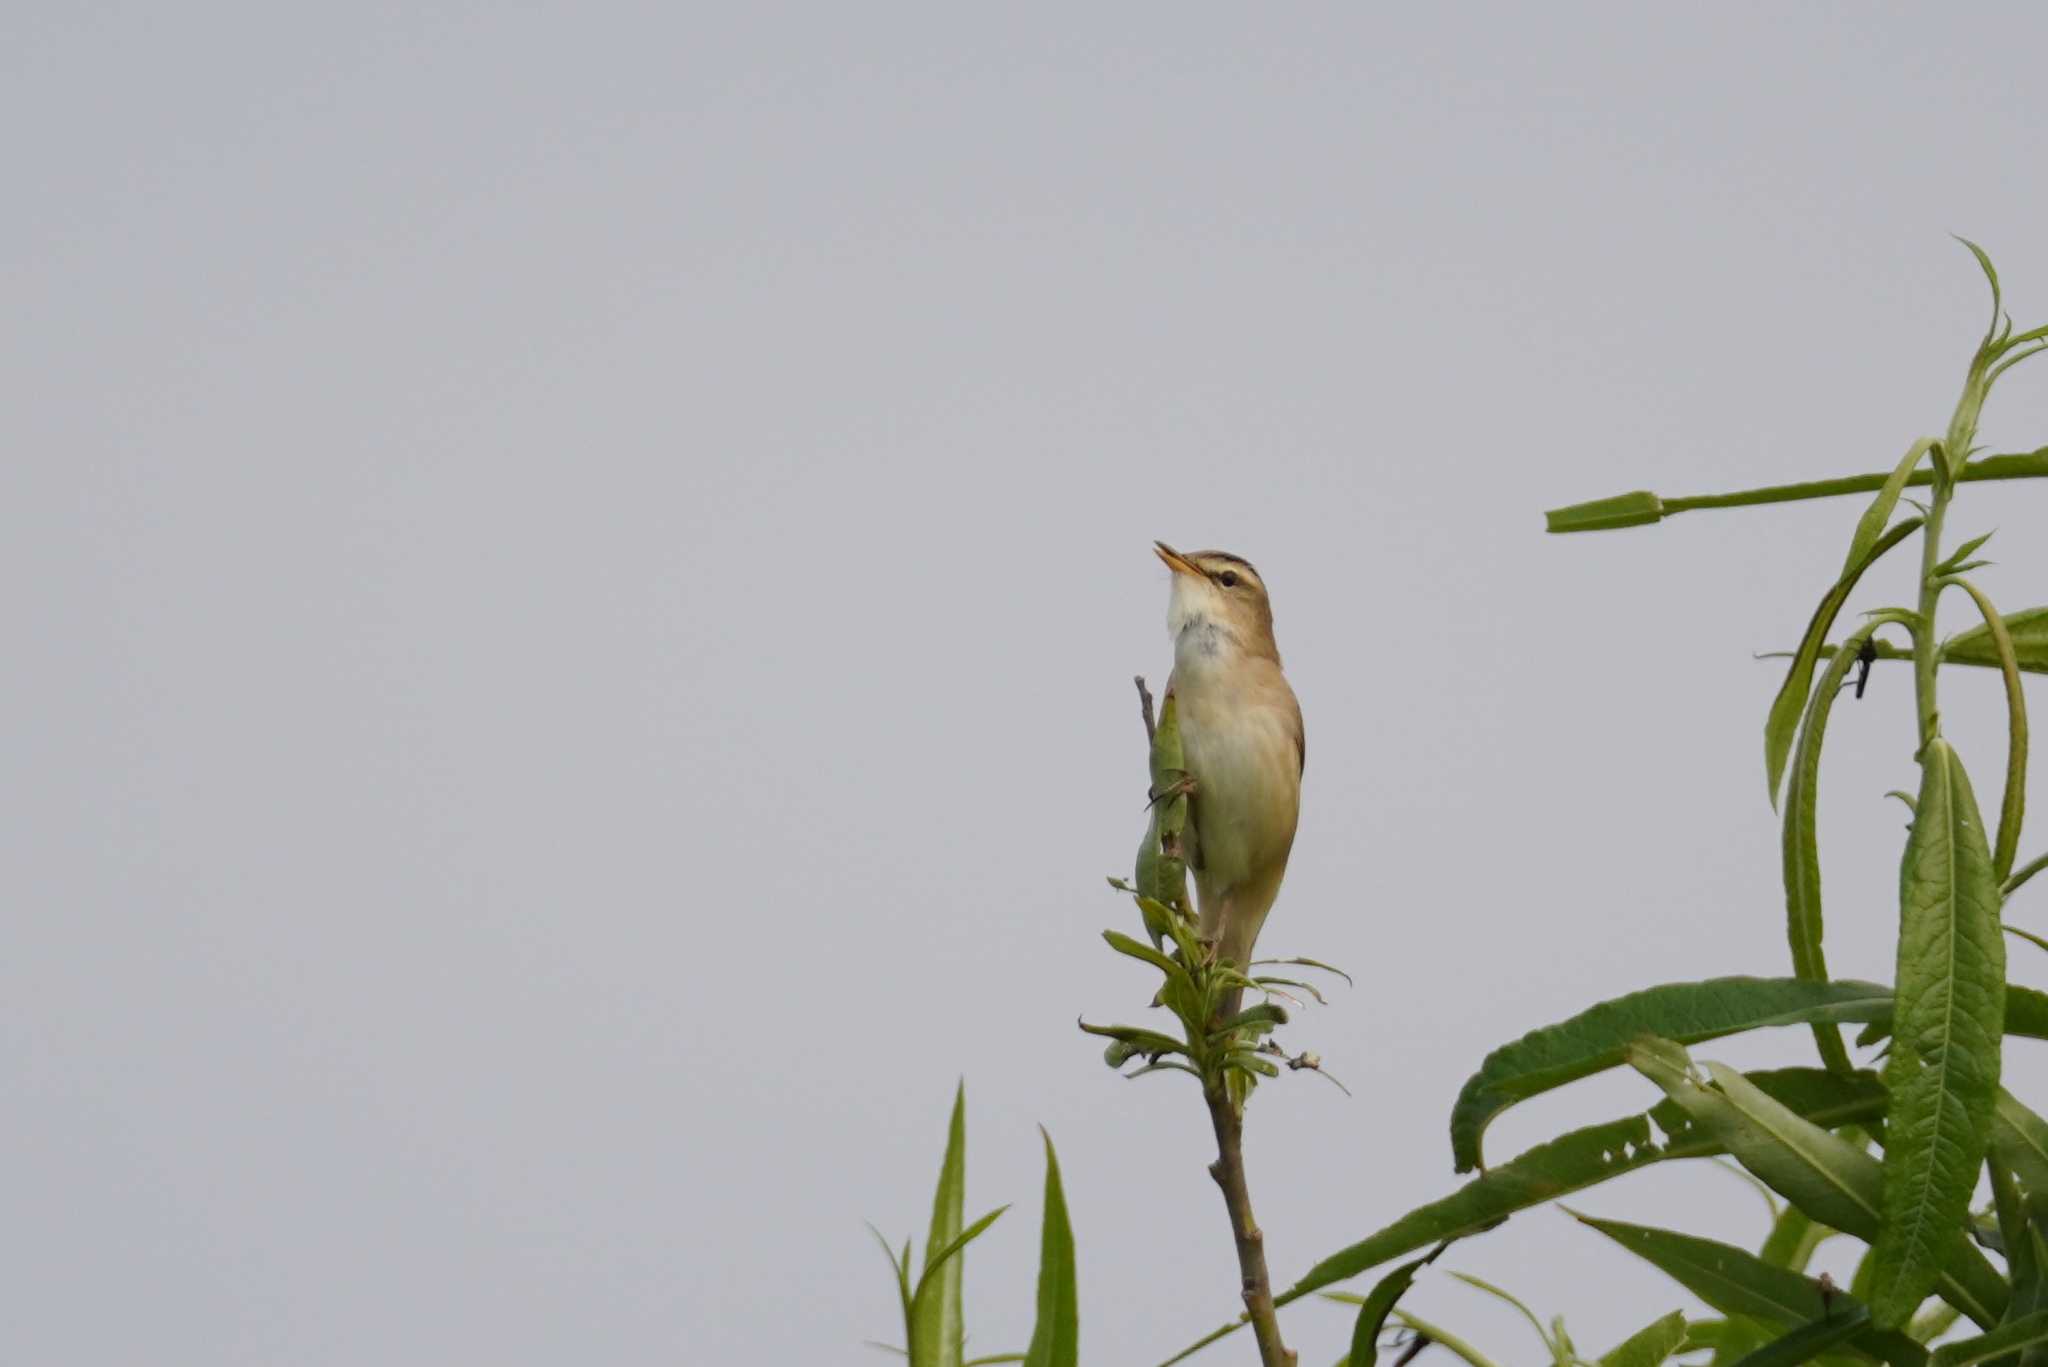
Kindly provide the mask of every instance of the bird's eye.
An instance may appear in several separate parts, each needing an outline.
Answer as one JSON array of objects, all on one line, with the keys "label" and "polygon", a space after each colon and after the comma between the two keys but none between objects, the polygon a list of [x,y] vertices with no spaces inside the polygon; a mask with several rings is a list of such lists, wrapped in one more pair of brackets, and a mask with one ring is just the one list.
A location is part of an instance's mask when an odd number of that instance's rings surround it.
[{"label": "bird's eye", "polygon": [[1235,587],[1239,581],[1237,574],[1233,571],[1225,571],[1218,576],[1219,582],[1226,588]]}]

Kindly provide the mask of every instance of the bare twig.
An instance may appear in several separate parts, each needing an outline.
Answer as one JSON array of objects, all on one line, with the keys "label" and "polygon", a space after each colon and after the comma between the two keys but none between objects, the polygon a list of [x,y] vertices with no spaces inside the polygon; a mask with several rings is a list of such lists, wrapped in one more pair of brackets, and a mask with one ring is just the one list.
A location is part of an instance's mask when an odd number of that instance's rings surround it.
[{"label": "bare twig", "polygon": [[1134,681],[1141,700],[1141,715],[1149,743],[1153,739],[1156,729],[1153,696],[1149,693],[1144,676],[1135,676]]},{"label": "bare twig", "polygon": [[1263,1244],[1263,1234],[1255,1221],[1247,1188],[1242,1150],[1242,1117],[1231,1104],[1227,1088],[1220,1084],[1205,1090],[1220,1155],[1209,1171],[1222,1191],[1231,1222],[1240,1267],[1242,1298],[1258,1344],[1263,1367],[1295,1367],[1297,1359],[1281,1339]]}]

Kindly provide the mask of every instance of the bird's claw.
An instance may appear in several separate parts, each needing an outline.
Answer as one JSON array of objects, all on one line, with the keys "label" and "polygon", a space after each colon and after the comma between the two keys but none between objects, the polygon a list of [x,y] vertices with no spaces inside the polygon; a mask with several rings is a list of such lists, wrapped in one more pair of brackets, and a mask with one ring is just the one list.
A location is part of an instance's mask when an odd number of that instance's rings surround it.
[{"label": "bird's claw", "polygon": [[1181,777],[1158,791],[1150,793],[1147,810],[1176,797],[1193,796],[1199,789],[1194,775],[1183,773]]}]

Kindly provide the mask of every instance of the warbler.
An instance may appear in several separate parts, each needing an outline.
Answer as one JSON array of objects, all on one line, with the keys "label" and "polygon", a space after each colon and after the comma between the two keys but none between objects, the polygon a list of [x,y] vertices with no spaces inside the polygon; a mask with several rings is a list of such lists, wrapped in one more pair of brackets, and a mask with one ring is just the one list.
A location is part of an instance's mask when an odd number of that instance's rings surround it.
[{"label": "warbler", "polygon": [[1185,857],[1193,875],[1200,935],[1217,946],[1218,956],[1244,968],[1283,881],[1298,822],[1306,740],[1301,709],[1281,667],[1269,594],[1255,567],[1238,555],[1212,550],[1184,554],[1155,541],[1156,553],[1172,571],[1167,623],[1176,657],[1166,693],[1175,699],[1191,791]]}]

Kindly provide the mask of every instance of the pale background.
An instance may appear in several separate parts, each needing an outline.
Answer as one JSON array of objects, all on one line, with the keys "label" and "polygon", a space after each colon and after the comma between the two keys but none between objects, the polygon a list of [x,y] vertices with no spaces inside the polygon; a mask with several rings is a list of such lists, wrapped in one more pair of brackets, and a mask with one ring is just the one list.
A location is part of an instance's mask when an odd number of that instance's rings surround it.
[{"label": "pale background", "polygon": [[[1749,653],[1790,643],[1842,552],[1857,506],[1816,503],[1602,537],[1545,539],[1543,507],[1638,487],[1681,493],[1880,468],[1946,419],[1987,299],[1955,231],[1996,253],[2023,323],[2048,318],[2048,126],[2038,102],[2048,10],[2011,6],[787,7],[251,5],[16,6],[0,27],[4,337],[0,879],[0,1362],[50,1364],[881,1362],[859,1340],[895,1336],[893,1290],[862,1221],[921,1235],[953,1079],[969,1079],[971,1206],[1019,1202],[968,1263],[975,1347],[1019,1348],[1028,1332],[1043,1122],[1061,1147],[1077,1218],[1087,1362],[1150,1364],[1232,1312],[1235,1272],[1195,1094],[1177,1078],[1119,1082],[1072,1022],[1137,1015],[1151,984],[1096,942],[1141,825],[1143,754],[1129,676],[1167,670],[1157,538],[1245,553],[1266,573],[1311,740],[1303,831],[1266,946],[1350,965],[1361,984],[1294,1028],[1356,1095],[1302,1077],[1267,1091],[1253,1115],[1252,1178],[1280,1281],[1453,1182],[1443,1122],[1459,1082],[1495,1043],[1637,985],[1787,966],[1759,725],[1779,671]],[[1836,971],[1887,979],[1903,811],[1878,794],[1912,781],[1908,678],[1894,667],[1838,719],[1822,818]],[[1536,1211],[1446,1260],[1514,1287],[1596,1352],[1686,1297],[1554,1211]],[[1734,1178],[1695,1166],[1584,1196],[1589,1209],[1754,1241],[1764,1211]],[[1979,486],[1958,505],[1957,536],[2006,523],[1983,583],[2009,608],[2048,600],[2047,490]],[[1493,1154],[1649,1103],[1645,1084],[1614,1076],[1527,1106],[1495,1127]],[[1432,1274],[1414,1299],[1510,1362],[1538,1355],[1513,1315]],[[2002,767],[1995,677],[1949,684],[1949,727],[1988,796]],[[1984,429],[1997,449],[2048,442],[2048,365],[2010,378]],[[1286,1317],[1305,1364],[1336,1356],[1348,1318],[1309,1304]],[[1811,1057],[1794,1031],[1700,1051],[1745,1064]],[[2011,1075],[2041,1089],[2041,1046],[2016,1045]],[[2048,982],[2048,960],[2015,945],[2015,978]],[[1906,592],[1902,560],[1863,605]]]}]

